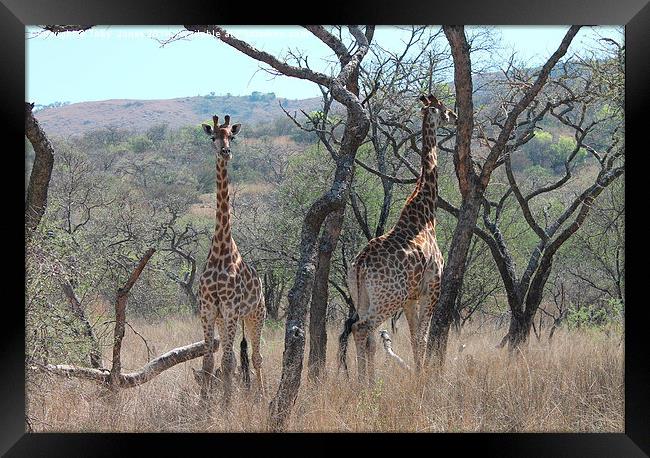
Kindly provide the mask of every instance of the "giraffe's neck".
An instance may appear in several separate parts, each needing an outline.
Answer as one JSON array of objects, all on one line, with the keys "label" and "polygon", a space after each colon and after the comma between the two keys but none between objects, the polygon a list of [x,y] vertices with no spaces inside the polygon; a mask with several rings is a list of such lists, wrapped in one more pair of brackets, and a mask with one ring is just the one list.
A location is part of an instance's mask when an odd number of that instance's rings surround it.
[{"label": "giraffe's neck", "polygon": [[437,155],[438,151],[435,126],[427,123],[426,117],[423,121],[423,131],[421,158],[421,171],[412,194],[408,198],[396,226],[396,230],[404,230],[417,234],[424,229],[435,230],[435,212],[437,205],[438,190],[437,173]]},{"label": "giraffe's neck", "polygon": [[216,162],[216,218],[215,231],[213,236],[209,259],[213,263],[225,257],[236,250],[236,246],[232,238],[229,205],[229,189],[228,182],[227,165],[225,160],[218,156]]}]

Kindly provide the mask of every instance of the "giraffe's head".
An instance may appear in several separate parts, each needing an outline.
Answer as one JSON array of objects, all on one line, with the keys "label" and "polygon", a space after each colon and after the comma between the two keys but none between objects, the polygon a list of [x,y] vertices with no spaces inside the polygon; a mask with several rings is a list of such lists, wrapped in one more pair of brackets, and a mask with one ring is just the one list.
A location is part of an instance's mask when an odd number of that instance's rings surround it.
[{"label": "giraffe's head", "polygon": [[434,96],[431,94],[427,96],[421,96],[420,100],[423,104],[421,110],[426,122],[433,127],[434,131],[439,127],[447,125],[455,125],[457,120],[457,114],[448,108]]},{"label": "giraffe's head", "polygon": [[241,124],[230,124],[230,115],[225,115],[225,120],[223,124],[219,125],[218,120],[218,116],[214,115],[213,120],[214,127],[207,124],[202,124],[203,129],[208,136],[210,136],[214,148],[216,153],[226,160],[232,159],[231,146],[231,142],[241,129]]}]

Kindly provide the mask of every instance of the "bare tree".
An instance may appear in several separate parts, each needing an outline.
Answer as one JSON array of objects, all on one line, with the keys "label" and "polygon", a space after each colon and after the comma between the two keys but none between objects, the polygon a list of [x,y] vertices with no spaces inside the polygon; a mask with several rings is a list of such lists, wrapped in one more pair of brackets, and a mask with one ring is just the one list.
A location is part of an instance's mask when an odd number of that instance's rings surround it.
[{"label": "bare tree", "polygon": [[189,301],[190,307],[193,313],[198,314],[199,310],[197,292],[195,285],[197,276],[197,254],[199,247],[199,239],[209,237],[209,231],[206,227],[198,228],[190,222],[180,227],[177,222],[183,211],[187,210],[187,202],[179,202],[172,199],[165,205],[168,216],[167,220],[162,222],[159,230],[160,234],[158,240],[161,247],[160,251],[168,253],[176,260],[180,260],[183,274],[178,274],[176,270],[167,268],[167,262],[162,269],[167,277],[176,283],[184,293]]},{"label": "bare tree", "polygon": [[494,169],[504,161],[504,156],[510,147],[511,137],[518,124],[519,116],[529,107],[546,83],[552,69],[566,53],[571,42],[581,27],[573,25],[566,34],[558,48],[541,68],[533,82],[528,84],[516,103],[506,108],[507,113],[482,165],[476,164],[471,155],[475,115],[472,97],[473,87],[470,53],[470,48],[463,26],[444,26],[443,30],[449,42],[454,63],[454,78],[458,119],[456,145],[454,152],[454,164],[462,199],[461,206],[457,210],[441,199],[440,206],[456,214],[458,222],[454,231],[442,279],[441,296],[433,315],[427,343],[427,361],[433,357],[438,368],[443,363],[456,297],[462,285],[466,260],[472,238],[485,192]]},{"label": "bare tree", "polygon": [[106,191],[107,184],[103,177],[95,173],[94,166],[89,160],[86,153],[71,145],[65,143],[57,145],[57,158],[52,186],[53,195],[58,196],[54,206],[54,210],[60,212],[63,223],[63,230],[72,236],[85,227],[91,220],[94,212],[111,204],[111,199]]},{"label": "bare tree", "polygon": [[[510,329],[500,344],[509,343],[511,350],[526,342],[557,252],[580,228],[593,208],[595,199],[624,172],[623,116],[621,110],[612,109],[601,115],[593,113],[595,102],[609,101],[609,94],[602,94],[594,85],[594,70],[580,65],[572,71],[566,63],[551,81],[547,90],[536,99],[537,104],[532,104],[527,114],[528,123],[517,132],[514,142],[509,145],[503,159],[507,181],[506,191],[493,202],[486,197],[483,203],[483,222],[490,237],[483,238],[489,246],[505,286],[511,313]],[[512,166],[512,158],[518,147],[534,136],[533,130],[544,116],[550,116],[574,133],[574,146],[565,159],[563,166],[565,173],[558,179],[548,184],[524,187]],[[539,240],[532,252],[522,273],[517,272],[512,252],[500,227],[502,214],[509,199],[514,199],[527,225]],[[597,167],[592,184],[583,189],[574,189],[574,195],[561,200],[565,210],[552,215],[549,209],[534,205],[537,197],[567,188],[571,182],[579,153],[588,153]],[[508,74],[506,84],[510,87],[518,82]],[[498,126],[499,120],[492,118],[491,123]],[[623,59],[623,55],[617,52],[618,58]],[[548,98],[545,104],[541,101],[544,97]]]}]

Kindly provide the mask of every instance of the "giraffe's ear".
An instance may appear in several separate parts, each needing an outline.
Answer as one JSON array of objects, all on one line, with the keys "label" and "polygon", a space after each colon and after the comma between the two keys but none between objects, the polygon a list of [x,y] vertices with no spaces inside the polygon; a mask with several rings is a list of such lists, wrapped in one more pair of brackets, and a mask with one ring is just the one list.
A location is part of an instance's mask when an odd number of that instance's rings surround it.
[{"label": "giraffe's ear", "polygon": [[240,123],[232,125],[231,130],[232,135],[236,135],[240,132],[241,128],[241,124]]},{"label": "giraffe's ear", "polygon": [[438,99],[433,95],[432,96],[430,93],[429,98],[430,103],[438,106],[442,105]]},{"label": "giraffe's ear", "polygon": [[418,99],[424,104],[422,105],[427,106],[429,103],[428,99],[423,95]]},{"label": "giraffe's ear", "polygon": [[202,124],[202,127],[204,131],[207,135],[211,135],[212,133],[212,128],[211,126],[206,124]]}]

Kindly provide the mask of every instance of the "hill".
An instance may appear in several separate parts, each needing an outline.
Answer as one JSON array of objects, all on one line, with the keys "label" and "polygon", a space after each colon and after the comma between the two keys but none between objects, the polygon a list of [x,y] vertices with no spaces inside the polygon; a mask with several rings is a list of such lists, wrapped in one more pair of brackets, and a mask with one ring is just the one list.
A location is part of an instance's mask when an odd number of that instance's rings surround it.
[{"label": "hill", "polygon": [[36,116],[48,134],[63,137],[80,134],[108,126],[141,132],[153,126],[165,123],[171,128],[195,125],[210,118],[215,113],[219,115],[230,114],[236,122],[249,123],[257,123],[284,116],[280,104],[290,112],[302,110],[309,112],[321,107],[322,101],[319,97],[295,100],[280,98],[276,98],[274,94],[262,94],[254,91],[250,96],[219,96],[211,95],[159,100],[144,100],[120,99],[85,102],[44,107],[38,110]]}]

